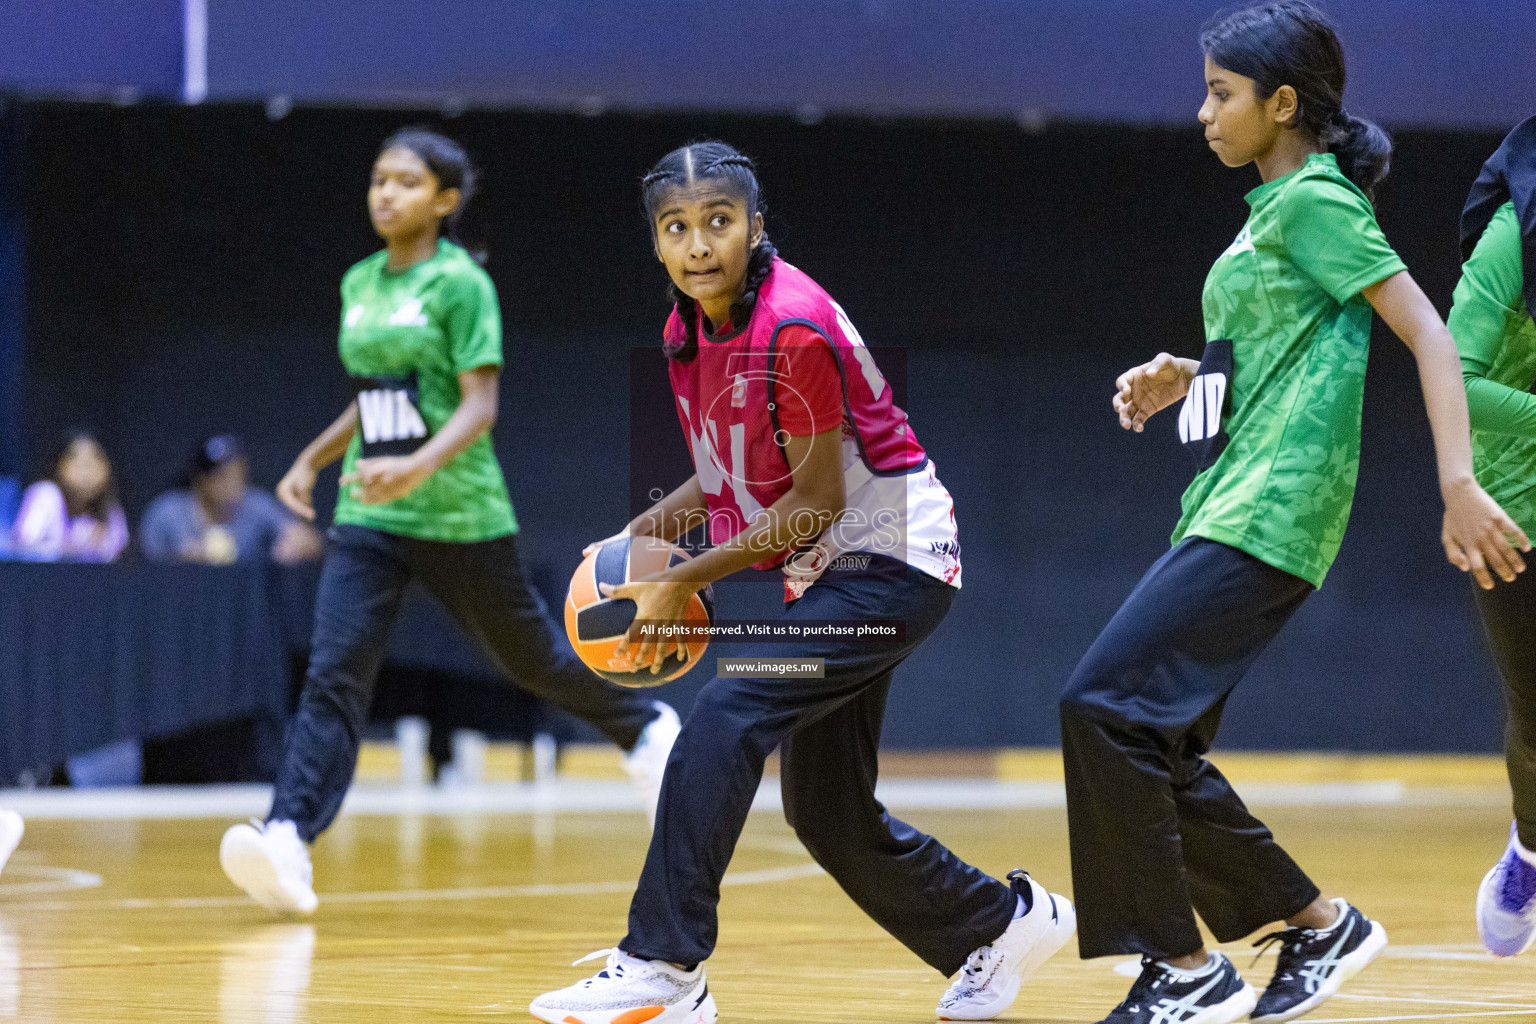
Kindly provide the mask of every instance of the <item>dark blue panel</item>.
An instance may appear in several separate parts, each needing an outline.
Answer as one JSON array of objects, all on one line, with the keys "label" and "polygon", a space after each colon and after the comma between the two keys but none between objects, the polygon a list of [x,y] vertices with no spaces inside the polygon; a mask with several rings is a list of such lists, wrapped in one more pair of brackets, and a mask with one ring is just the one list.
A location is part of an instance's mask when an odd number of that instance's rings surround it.
[{"label": "dark blue panel", "polygon": [[[305,99],[439,102],[450,95],[490,103],[601,109],[605,107],[791,110],[806,104],[830,110],[950,113],[1013,116],[1027,110],[1052,118],[1179,122],[1192,120],[1203,90],[1197,36],[1202,23],[1223,4],[1201,0],[944,0],[638,0],[269,0],[260,4],[210,0],[210,87],[213,97],[262,97],[282,93]],[[1403,0],[1389,5],[1358,0],[1338,0],[1326,5],[1340,24],[1351,59],[1351,106],[1393,123],[1507,126],[1536,109],[1536,60],[1508,41],[1536,39],[1536,4],[1506,0]]]},{"label": "dark blue panel", "polygon": [[637,606],[633,600],[621,599],[612,601],[605,601],[581,610],[577,614],[578,638],[584,642],[612,639],[628,629],[635,617]]},{"label": "dark blue panel", "polygon": [[183,0],[0,0],[0,87],[50,93],[118,95],[124,87],[143,94],[173,97],[180,96],[183,72]]},{"label": "dark blue panel", "polygon": [[19,106],[0,106],[0,476],[16,474],[21,470],[22,450],[21,384],[24,364],[24,282],[25,278],[23,169],[25,157],[25,113]]},{"label": "dark blue panel", "polygon": [[277,717],[285,715],[289,682],[286,650],[282,646],[269,573],[261,567],[39,565],[0,562],[0,780],[9,783],[22,769],[60,764],[65,758],[129,736],[170,736],[211,722],[236,720],[260,711]]},{"label": "dark blue panel", "polygon": [[606,583],[617,586],[628,581],[629,541],[625,541],[611,542],[598,551],[594,567],[594,578],[598,584]]}]

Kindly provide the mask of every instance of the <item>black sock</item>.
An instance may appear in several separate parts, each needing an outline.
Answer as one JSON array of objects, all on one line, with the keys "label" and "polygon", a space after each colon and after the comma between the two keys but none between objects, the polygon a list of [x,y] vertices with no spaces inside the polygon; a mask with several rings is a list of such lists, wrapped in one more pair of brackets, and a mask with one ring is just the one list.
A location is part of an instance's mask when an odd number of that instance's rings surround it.
[{"label": "black sock", "polygon": [[1010,889],[1023,902],[1023,912],[1026,916],[1033,908],[1033,888],[1028,879],[1028,875],[1020,871],[1009,875]]}]

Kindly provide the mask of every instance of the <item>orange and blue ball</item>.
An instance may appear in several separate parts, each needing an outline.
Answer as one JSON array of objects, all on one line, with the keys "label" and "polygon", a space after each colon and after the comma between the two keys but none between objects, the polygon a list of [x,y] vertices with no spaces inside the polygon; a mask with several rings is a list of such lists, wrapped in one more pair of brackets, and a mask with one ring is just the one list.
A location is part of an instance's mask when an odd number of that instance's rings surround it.
[{"label": "orange and blue ball", "polygon": [[[621,585],[660,572],[691,558],[683,549],[656,537],[621,537],[610,541],[584,559],[571,580],[564,611],[566,632],[579,658],[598,675],[621,686],[636,688],[656,686],[680,677],[701,656],[708,645],[708,639],[685,639],[689,657],[686,662],[675,650],[670,651],[659,672],[653,673],[649,667],[637,670],[632,660],[642,644],[639,639],[631,640],[629,649],[623,656],[616,652],[635,618],[637,608],[633,599],[604,597],[599,584]],[[682,621],[694,626],[713,622],[713,592],[707,585],[691,597]]]}]

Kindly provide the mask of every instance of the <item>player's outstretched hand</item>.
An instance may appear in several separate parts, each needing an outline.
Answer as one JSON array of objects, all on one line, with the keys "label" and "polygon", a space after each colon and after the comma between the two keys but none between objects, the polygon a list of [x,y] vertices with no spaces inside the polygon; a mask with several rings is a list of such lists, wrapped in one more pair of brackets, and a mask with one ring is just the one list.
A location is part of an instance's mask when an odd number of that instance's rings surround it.
[{"label": "player's outstretched hand", "polygon": [[275,492],[280,501],[291,510],[308,522],[313,522],[316,515],[312,503],[312,496],[317,474],[305,458],[301,457],[288,471],[278,484]]},{"label": "player's outstretched hand", "polygon": [[1442,540],[1449,561],[1464,572],[1470,571],[1482,589],[1493,589],[1494,583],[1490,570],[1506,582],[1513,582],[1517,574],[1527,569],[1521,553],[1531,551],[1531,542],[1525,533],[1475,481],[1469,480],[1460,485],[1453,485],[1445,494],[1446,510],[1443,521]]},{"label": "player's outstretched hand", "polygon": [[1123,429],[1142,432],[1146,421],[1157,412],[1178,401],[1186,395],[1199,366],[1197,361],[1175,357],[1165,352],[1159,354],[1150,361],[1126,371],[1117,378],[1113,406]]}]

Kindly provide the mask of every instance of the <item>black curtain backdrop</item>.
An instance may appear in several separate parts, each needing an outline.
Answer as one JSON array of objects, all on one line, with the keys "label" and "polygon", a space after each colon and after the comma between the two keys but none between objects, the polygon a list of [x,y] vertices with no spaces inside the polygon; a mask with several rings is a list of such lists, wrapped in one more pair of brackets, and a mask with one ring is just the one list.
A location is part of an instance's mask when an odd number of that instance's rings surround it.
[{"label": "black curtain backdrop", "polygon": [[[486,173],[469,232],[488,247],[506,321],[508,362],[496,440],[530,553],[563,578],[584,542],[613,533],[629,515],[631,348],[659,343],[665,282],[639,212],[637,180],[658,156],[684,141],[718,135],[759,158],[773,240],[841,302],[870,345],[905,347],[911,420],[957,502],[966,587],[941,632],[898,673],[885,740],[904,747],[1056,743],[1056,698],[1072,666],[1144,570],[1165,548],[1190,471],[1169,417],[1140,437],[1120,432],[1108,405],[1115,374],[1163,349],[1196,357],[1201,346],[1200,289],[1208,267],[1241,227],[1255,172],[1224,169],[1190,129],[1062,126],[1031,135],[1008,123],[830,118],[811,127],[783,118],[726,116],[576,116],[476,112],[438,124],[470,147]],[[271,122],[258,107],[26,105],[26,450],[35,460],[58,430],[79,422],[99,429],[118,468],[133,522],[199,436],[233,430],[247,440],[256,482],[272,487],[295,454],[350,398],[335,348],[340,273],[375,247],[363,199],[377,141],[420,113],[304,108]],[[1500,744],[1500,702],[1462,576],[1443,562],[1430,437],[1410,355],[1379,324],[1367,387],[1362,485],[1339,564],[1232,700],[1223,743],[1262,748],[1493,750]],[[1403,132],[1379,209],[1386,233],[1443,313],[1458,275],[1456,220],[1467,188],[1497,135]],[[746,583],[721,588],[721,615],[772,615],[778,586]],[[699,673],[661,693],[686,705]],[[635,445],[683,447],[676,429]],[[325,509],[334,498],[334,471],[318,488]]]}]

